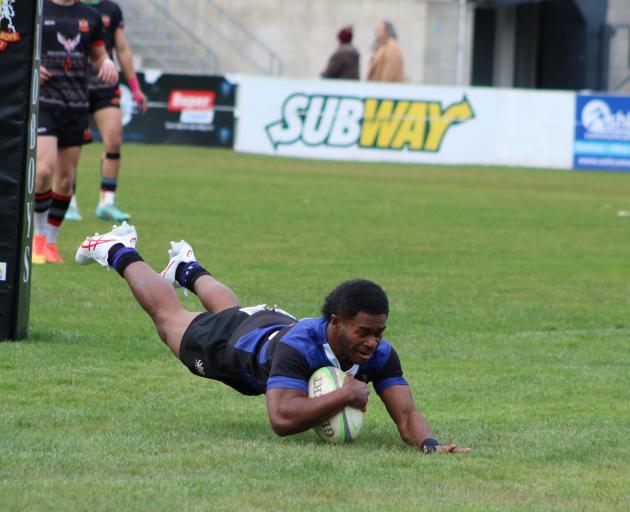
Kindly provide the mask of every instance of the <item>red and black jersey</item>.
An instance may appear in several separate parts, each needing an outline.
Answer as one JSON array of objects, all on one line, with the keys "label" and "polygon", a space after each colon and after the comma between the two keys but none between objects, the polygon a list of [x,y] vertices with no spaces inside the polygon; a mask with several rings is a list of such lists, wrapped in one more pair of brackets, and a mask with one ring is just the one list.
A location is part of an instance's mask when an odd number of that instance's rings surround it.
[{"label": "red and black jersey", "polygon": [[[114,2],[109,0],[99,0],[95,1],[85,0],[80,1],[95,10],[100,14],[103,25],[105,47],[111,59],[113,59],[113,51],[115,47],[115,34],[117,29],[124,28],[124,21],[122,11],[118,5]],[[111,86],[98,79],[96,73],[90,71],[88,78],[88,87],[91,92],[107,96],[112,96],[116,94],[117,86]]]},{"label": "red and black jersey", "polygon": [[105,46],[109,55],[113,60],[113,51],[115,47],[115,33],[118,28],[124,28],[124,21],[122,12],[117,3],[107,0],[92,1],[88,0],[81,0],[81,2],[95,10],[100,14],[103,25],[103,31]]},{"label": "red and black jersey", "polygon": [[40,90],[40,105],[46,108],[61,108],[73,110],[88,110],[87,76],[89,67],[88,52],[92,46],[104,46],[102,19],[95,10],[78,2],[68,5],[60,5],[49,0],[44,3],[43,18],[42,47],[41,63],[53,76],[44,82]]}]

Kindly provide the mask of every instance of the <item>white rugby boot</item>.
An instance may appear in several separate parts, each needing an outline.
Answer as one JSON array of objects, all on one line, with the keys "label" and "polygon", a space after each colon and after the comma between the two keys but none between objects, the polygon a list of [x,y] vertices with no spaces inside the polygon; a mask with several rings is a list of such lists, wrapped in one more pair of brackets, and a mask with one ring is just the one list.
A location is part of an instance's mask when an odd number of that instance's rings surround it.
[{"label": "white rugby boot", "polygon": [[80,246],[76,253],[75,260],[78,264],[85,265],[89,264],[94,261],[109,269],[108,258],[109,249],[116,244],[122,244],[126,247],[135,248],[137,240],[137,233],[134,226],[130,226],[126,221],[119,226],[114,225],[110,232],[103,234],[96,234],[92,236],[88,236]]},{"label": "white rugby boot", "polygon": [[[193,249],[186,241],[182,240],[179,242],[170,241],[171,248],[168,253],[170,259],[167,265],[159,275],[175,288],[180,288],[181,286],[176,280],[176,272],[177,268],[180,263],[187,263],[196,261]],[[188,295],[186,290],[184,290],[185,295]]]}]

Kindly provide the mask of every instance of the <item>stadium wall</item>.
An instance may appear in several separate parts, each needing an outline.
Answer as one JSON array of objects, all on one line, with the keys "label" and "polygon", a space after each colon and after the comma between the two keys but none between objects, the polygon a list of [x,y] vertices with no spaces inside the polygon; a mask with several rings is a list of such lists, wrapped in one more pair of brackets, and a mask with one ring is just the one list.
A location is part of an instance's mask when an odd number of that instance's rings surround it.
[{"label": "stadium wall", "polygon": [[[354,43],[361,55],[361,78],[366,77],[377,24],[382,20],[389,20],[395,26],[404,57],[407,80],[414,83],[449,84],[455,83],[459,13],[457,0],[346,0],[342,2],[335,0],[268,0],[253,9],[251,0],[217,0],[210,2],[203,0],[163,0],[169,11],[176,14],[180,22],[189,27],[190,31],[204,40],[221,57],[221,72],[256,73],[223,40],[208,30],[208,24],[224,35],[240,52],[263,59],[253,40],[237,30],[213,5],[218,5],[277,53],[282,61],[282,75],[310,79],[319,77],[329,58],[338,45],[336,34],[342,26],[350,24],[354,26]],[[471,8],[467,8],[466,46],[470,52],[472,37],[472,21]],[[465,76],[470,75],[466,66]]]},{"label": "stadium wall", "polygon": [[327,159],[443,164],[469,164],[572,169],[576,99],[573,92],[542,91],[470,87],[445,87],[365,83],[327,80],[307,81],[234,75],[229,79],[238,84],[237,101],[237,130],[235,147],[237,151],[275,155]]}]

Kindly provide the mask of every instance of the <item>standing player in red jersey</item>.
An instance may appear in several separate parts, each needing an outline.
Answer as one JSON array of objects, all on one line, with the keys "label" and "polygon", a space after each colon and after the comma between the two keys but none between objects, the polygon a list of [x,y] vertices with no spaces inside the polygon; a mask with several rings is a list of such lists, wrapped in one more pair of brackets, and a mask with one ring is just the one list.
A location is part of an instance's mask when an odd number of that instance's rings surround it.
[{"label": "standing player in red jersey", "polygon": [[117,79],[117,72],[114,64],[105,51],[101,18],[93,9],[70,0],[48,0],[44,3],[40,79],[39,117],[35,201],[35,223],[32,262],[37,264],[62,262],[56,244],[59,231],[71,198],[73,180],[83,144],[89,142],[87,74],[89,66],[98,71],[99,77],[109,83],[114,84]]},{"label": "standing player in red jersey", "polygon": [[[130,219],[130,215],[121,211],[116,205],[115,195],[121,163],[122,119],[120,108],[121,96],[119,84],[112,85],[99,80],[95,72],[90,72],[88,78],[90,112],[103,139],[104,151],[101,162],[101,178],[99,203],[96,209],[96,215],[99,219],[119,222]],[[108,0],[81,0],[81,2],[99,12],[103,24],[105,48],[111,60],[115,57],[112,51],[116,50],[116,58],[132,91],[134,101],[143,113],[148,109],[148,100],[141,90],[134,69],[132,53],[125,34],[123,16],[120,8],[115,2]],[[76,199],[74,199],[66,218],[70,220],[81,220],[76,205]]]}]

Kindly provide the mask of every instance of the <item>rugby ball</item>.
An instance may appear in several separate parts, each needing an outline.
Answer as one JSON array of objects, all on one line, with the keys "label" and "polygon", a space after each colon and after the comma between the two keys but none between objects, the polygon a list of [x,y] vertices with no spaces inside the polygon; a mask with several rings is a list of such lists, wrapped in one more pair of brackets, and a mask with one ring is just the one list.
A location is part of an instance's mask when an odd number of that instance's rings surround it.
[{"label": "rugby ball", "polygon": [[[359,409],[348,406],[341,411],[321,424],[313,428],[319,437],[328,442],[334,444],[341,444],[353,441],[358,435],[361,429],[363,422],[363,412]],[[310,398],[316,398],[331,392],[342,387],[347,374],[337,368],[331,366],[321,368],[315,371],[309,379],[309,386],[308,394]]]}]

